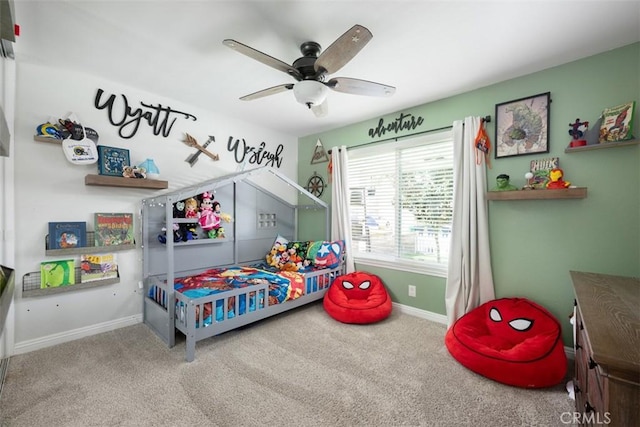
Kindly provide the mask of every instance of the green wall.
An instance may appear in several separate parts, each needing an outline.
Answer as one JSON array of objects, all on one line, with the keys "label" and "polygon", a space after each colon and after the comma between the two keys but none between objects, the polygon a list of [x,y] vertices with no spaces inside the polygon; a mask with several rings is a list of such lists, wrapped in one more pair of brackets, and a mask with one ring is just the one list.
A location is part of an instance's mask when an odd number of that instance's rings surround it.
[{"label": "green wall", "polygon": [[[603,109],[631,101],[640,102],[640,42],[557,67],[402,111],[424,118],[424,123],[415,130],[391,135],[397,136],[451,125],[453,121],[469,116],[491,115],[495,121],[495,104],[546,92],[551,92],[549,153],[494,159],[487,175],[488,185],[492,188],[499,173],[510,174],[513,185],[522,186],[532,158],[558,157],[566,179],[574,185],[589,188],[586,199],[513,201],[489,201],[491,255],[496,297],[520,296],[529,298],[548,308],[562,322],[565,345],[571,345],[572,334],[568,318],[573,306],[573,293],[569,270],[575,270],[640,277],[640,145],[572,153],[563,152],[570,140],[569,125],[577,118],[596,124]],[[355,266],[380,276],[388,287],[395,302],[444,315],[445,279],[386,269]],[[327,163],[309,165],[318,137],[327,151],[335,145],[351,146],[374,141],[367,132],[378,124],[379,116],[370,120],[324,133],[299,138],[299,179],[304,185],[314,170],[327,177]],[[305,212],[299,218],[300,239],[322,238],[323,229],[311,213]],[[636,105],[634,124],[635,135],[640,137],[640,105]],[[407,297],[407,284],[416,284],[417,298]],[[493,122],[486,125],[493,144],[495,131]],[[385,122],[392,122],[401,112],[384,116]],[[321,196],[330,203],[330,187]]]}]

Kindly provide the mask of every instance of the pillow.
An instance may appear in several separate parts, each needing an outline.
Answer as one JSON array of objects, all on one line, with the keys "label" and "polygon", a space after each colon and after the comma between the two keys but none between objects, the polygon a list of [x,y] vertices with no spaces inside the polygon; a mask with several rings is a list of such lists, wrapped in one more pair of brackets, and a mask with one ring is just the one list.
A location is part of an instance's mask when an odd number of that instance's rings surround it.
[{"label": "pillow", "polygon": [[310,251],[309,257],[313,257],[313,264],[317,269],[326,268],[334,268],[339,266],[341,261],[342,255],[344,251],[344,242],[342,239],[337,241],[322,241],[314,242]]}]

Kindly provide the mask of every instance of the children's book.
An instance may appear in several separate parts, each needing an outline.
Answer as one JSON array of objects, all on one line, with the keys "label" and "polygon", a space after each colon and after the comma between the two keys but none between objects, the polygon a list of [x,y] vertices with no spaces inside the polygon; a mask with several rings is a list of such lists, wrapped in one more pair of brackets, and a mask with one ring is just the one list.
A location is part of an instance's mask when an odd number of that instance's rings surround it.
[{"label": "children's book", "polygon": [[95,213],[94,218],[94,230],[95,246],[113,246],[134,244],[133,213]]},{"label": "children's book", "polygon": [[98,145],[98,171],[100,175],[116,176],[123,177],[124,166],[131,166],[130,159],[130,152],[128,149]]},{"label": "children's book", "polygon": [[80,273],[81,283],[86,283],[101,280],[109,279],[118,277],[118,271],[117,258],[116,254],[99,254],[93,255],[89,254],[85,254],[81,256]]},{"label": "children's book", "polygon": [[602,123],[600,128],[599,139],[599,143],[615,142],[633,139],[632,129],[634,121],[635,101],[634,101],[614,107],[605,109],[602,114]]},{"label": "children's book", "polygon": [[48,239],[48,249],[66,249],[86,246],[86,222],[49,222],[48,225],[49,230]]},{"label": "children's book", "polygon": [[549,181],[549,171],[555,168],[559,168],[559,157],[552,157],[554,158],[549,158],[533,160],[530,163],[530,170],[533,175],[530,185],[536,189],[545,189],[546,185]]},{"label": "children's book", "polygon": [[75,261],[71,259],[69,260],[64,260],[41,262],[41,289],[73,285],[75,284]]}]

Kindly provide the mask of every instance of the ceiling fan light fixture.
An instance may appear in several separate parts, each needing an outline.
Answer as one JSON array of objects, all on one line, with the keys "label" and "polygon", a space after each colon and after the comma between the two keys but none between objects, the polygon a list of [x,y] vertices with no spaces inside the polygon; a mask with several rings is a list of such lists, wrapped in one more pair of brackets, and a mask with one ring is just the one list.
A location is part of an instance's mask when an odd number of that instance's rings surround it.
[{"label": "ceiling fan light fixture", "polygon": [[308,108],[322,104],[327,96],[328,88],[321,82],[314,80],[303,80],[296,83],[293,89],[294,95],[297,101],[302,104],[307,105]]}]

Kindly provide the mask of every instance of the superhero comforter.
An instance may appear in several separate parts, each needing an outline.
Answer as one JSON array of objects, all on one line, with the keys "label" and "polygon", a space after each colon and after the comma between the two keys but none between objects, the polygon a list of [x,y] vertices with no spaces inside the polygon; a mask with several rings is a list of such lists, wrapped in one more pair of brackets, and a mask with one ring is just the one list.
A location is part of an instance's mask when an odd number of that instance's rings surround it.
[{"label": "superhero comforter", "polygon": [[[269,267],[261,268],[242,266],[227,268],[218,268],[210,269],[197,275],[176,279],[174,283],[175,290],[191,298],[197,298],[220,293],[237,288],[243,288],[259,284],[268,284],[269,291],[267,296],[269,305],[279,304],[299,297],[304,294],[304,276],[297,272],[273,270],[268,272]],[[239,296],[238,307],[238,313],[235,313],[235,297],[227,298],[227,318],[232,318],[264,307],[265,297],[256,292],[250,292]],[[204,304],[203,322],[204,326],[224,320],[224,298],[215,301],[215,310],[212,309],[212,303]],[[176,314],[179,316],[184,314],[184,307],[176,306]]]}]

